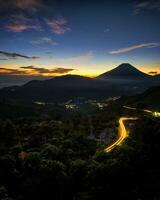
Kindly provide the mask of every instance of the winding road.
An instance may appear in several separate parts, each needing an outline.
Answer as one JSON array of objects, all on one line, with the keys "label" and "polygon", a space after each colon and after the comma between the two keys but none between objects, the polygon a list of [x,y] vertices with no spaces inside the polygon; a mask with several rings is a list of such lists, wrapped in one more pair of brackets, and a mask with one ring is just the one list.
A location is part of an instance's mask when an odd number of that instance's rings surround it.
[{"label": "winding road", "polygon": [[[139,118],[135,117],[121,117],[119,120],[119,125],[118,136],[116,140],[114,142],[104,149],[104,151],[109,152],[115,148],[115,147],[120,146],[126,137],[128,136],[126,128],[124,124],[125,121],[132,120],[136,120]],[[158,112],[154,112],[150,110],[146,109],[142,109],[144,110],[140,110],[150,114],[154,117],[160,117],[160,113]],[[131,110],[138,110],[137,108],[126,106],[122,106],[125,108]]]},{"label": "winding road", "polygon": [[126,128],[124,124],[125,121],[131,120],[135,120],[139,119],[135,117],[136,118],[132,117],[121,117],[119,120],[119,124],[118,137],[113,143],[106,148],[105,149],[106,152],[110,152],[112,150],[116,147],[121,145],[125,138],[128,136]]}]

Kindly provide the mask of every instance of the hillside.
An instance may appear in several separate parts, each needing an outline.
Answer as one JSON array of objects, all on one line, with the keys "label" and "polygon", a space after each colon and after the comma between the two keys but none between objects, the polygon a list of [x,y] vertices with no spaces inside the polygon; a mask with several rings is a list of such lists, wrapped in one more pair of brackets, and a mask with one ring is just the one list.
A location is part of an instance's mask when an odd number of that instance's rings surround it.
[{"label": "hillside", "polygon": [[160,108],[160,87],[153,87],[149,89],[143,93],[137,96],[136,99],[135,103],[138,104],[138,103],[142,103],[148,107],[149,108]]},{"label": "hillside", "polygon": [[160,108],[160,86],[155,86],[157,87],[152,87],[148,89],[144,92],[143,93],[128,97],[123,97],[116,102],[116,104],[126,105],[139,108],[146,108],[150,109],[159,110]]}]

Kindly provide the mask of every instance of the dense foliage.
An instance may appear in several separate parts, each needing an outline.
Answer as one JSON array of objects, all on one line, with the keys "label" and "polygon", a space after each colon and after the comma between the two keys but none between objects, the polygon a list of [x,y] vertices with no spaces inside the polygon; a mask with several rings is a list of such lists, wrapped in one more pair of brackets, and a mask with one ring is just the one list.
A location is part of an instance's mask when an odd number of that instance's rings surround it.
[{"label": "dense foliage", "polygon": [[[160,199],[160,164],[159,160],[160,150],[159,146],[160,136],[160,120],[145,117],[137,122],[135,126],[130,127],[130,137],[126,140],[125,144],[109,153],[103,151],[99,151],[102,147],[99,143],[88,138],[90,131],[89,126],[90,120],[86,117],[78,116],[73,119],[66,119],[61,121],[48,119],[44,120],[31,119],[3,120],[0,121],[0,199],[5,200],[54,199],[58,200],[67,199],[81,200],[125,199],[129,199],[156,200]],[[107,121],[113,120],[113,116],[109,116],[104,112],[92,116],[93,130],[96,131],[96,126],[103,126]]]}]

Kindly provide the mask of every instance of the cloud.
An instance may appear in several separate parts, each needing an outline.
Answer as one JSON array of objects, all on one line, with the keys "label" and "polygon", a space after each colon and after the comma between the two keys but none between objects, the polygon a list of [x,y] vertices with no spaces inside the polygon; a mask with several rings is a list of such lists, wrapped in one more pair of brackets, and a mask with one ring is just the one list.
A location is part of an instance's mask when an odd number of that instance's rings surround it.
[{"label": "cloud", "polygon": [[150,73],[148,74],[155,75],[159,73],[156,71],[152,71],[147,73]]},{"label": "cloud", "polygon": [[26,67],[22,67],[20,68],[27,70],[31,70],[35,72],[33,73],[44,74],[65,74],[75,70],[76,69],[66,68],[56,68],[52,69],[44,68],[40,68],[33,66],[24,66]]},{"label": "cloud", "polygon": [[15,9],[13,10],[17,9],[30,11],[35,12],[40,9],[43,5],[42,1],[40,0],[0,0],[1,10],[11,10]]},{"label": "cloud", "polygon": [[160,0],[150,0],[146,1],[142,1],[136,4],[135,5],[134,10],[134,14],[136,15],[140,13],[145,10],[153,10],[160,11]]},{"label": "cloud", "polygon": [[5,0],[5,1],[1,3],[1,0],[0,1],[0,6],[1,4],[0,11],[0,16],[4,18],[1,23],[2,23],[1,26],[3,26],[4,30],[6,30],[12,32],[22,32],[28,30],[32,30],[41,31],[42,29],[41,25],[41,21],[39,20],[38,15],[32,12],[33,8],[35,9],[36,5],[39,6],[41,1],[37,0],[13,0]]},{"label": "cloud", "polygon": [[36,30],[40,30],[40,27],[32,25],[18,24],[9,24],[5,26],[6,30],[7,30],[11,32],[23,32],[23,31],[32,29]]},{"label": "cloud", "polygon": [[143,48],[150,48],[159,47],[160,45],[159,41],[158,43],[147,43],[135,45],[124,48],[123,48],[116,50],[108,52],[111,54],[118,54],[127,52],[132,51],[136,49]]},{"label": "cloud", "polygon": [[33,18],[30,17],[24,13],[23,14],[21,13],[15,13],[17,14],[13,14],[9,16],[10,20],[15,23],[28,23],[33,21]]},{"label": "cloud", "polygon": [[104,31],[104,33],[106,33],[110,32],[110,28],[105,28]]},{"label": "cloud", "polygon": [[38,76],[52,76],[57,75],[66,74],[70,72],[75,70],[76,69],[66,68],[51,68],[53,69],[43,68],[41,66],[41,68],[34,66],[23,66],[25,67],[15,68],[6,68],[0,67],[0,75],[11,75],[9,76],[17,75]]},{"label": "cloud", "polygon": [[50,27],[53,33],[60,35],[65,33],[66,32],[71,31],[70,27],[68,27],[67,23],[68,25],[68,23],[66,19],[62,18],[56,18],[58,19],[53,19],[47,20],[47,23]]},{"label": "cloud", "polygon": [[25,16],[27,15],[21,14],[14,14],[9,16],[9,22],[5,25],[4,26],[5,30],[12,32],[22,32],[28,30],[32,30],[41,31],[42,29],[40,25],[39,20],[32,18]]},{"label": "cloud", "polygon": [[21,57],[19,58],[33,59],[37,59],[40,57],[33,56],[29,57],[31,56],[28,56],[16,53],[12,53],[3,51],[0,51],[0,55],[6,56],[7,58],[12,59],[18,58]]},{"label": "cloud", "polygon": [[28,74],[23,71],[17,69],[7,68],[2,68],[1,66],[0,71],[0,75],[12,75],[10,76],[15,75],[25,75]]},{"label": "cloud", "polygon": [[53,70],[51,70],[51,73],[60,74],[65,74],[75,70],[76,69],[73,69],[69,68],[71,69],[67,68],[56,68]]},{"label": "cloud", "polygon": [[16,6],[21,9],[33,9],[35,11],[42,6],[42,1],[40,0],[15,0],[15,6]]},{"label": "cloud", "polygon": [[50,38],[46,37],[42,37],[31,41],[32,44],[37,45],[57,45],[59,44]]},{"label": "cloud", "polygon": [[93,57],[93,53],[94,52],[90,51],[89,52],[76,56],[68,58],[61,59],[61,61],[72,62],[80,62],[89,60]]},{"label": "cloud", "polygon": [[45,53],[50,55],[54,52],[51,51],[46,51]]}]

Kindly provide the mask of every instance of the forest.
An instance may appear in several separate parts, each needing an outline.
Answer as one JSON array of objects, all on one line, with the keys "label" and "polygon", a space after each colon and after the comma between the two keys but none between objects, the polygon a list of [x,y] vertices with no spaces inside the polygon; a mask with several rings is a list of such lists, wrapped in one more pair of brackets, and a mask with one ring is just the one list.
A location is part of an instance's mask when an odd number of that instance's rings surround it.
[{"label": "forest", "polygon": [[0,121],[0,199],[3,200],[53,199],[60,200],[66,199],[81,200],[86,200],[123,199],[129,199],[156,200],[160,199],[160,166],[159,157],[160,151],[159,147],[160,133],[160,123],[159,119],[141,115],[141,120],[136,122],[132,127],[128,126],[130,135],[125,141],[122,146],[119,146],[112,151],[108,153],[104,151],[105,144],[99,142],[88,137],[91,131],[98,134],[100,130],[104,128],[107,122],[111,127],[114,124],[115,137],[117,133],[117,118],[123,114],[121,110],[118,111],[104,110],[87,115],[75,113],[73,117],[59,119],[51,118],[45,119],[30,117],[11,119],[7,118]]}]

